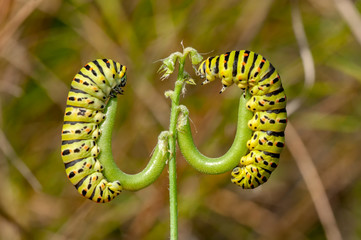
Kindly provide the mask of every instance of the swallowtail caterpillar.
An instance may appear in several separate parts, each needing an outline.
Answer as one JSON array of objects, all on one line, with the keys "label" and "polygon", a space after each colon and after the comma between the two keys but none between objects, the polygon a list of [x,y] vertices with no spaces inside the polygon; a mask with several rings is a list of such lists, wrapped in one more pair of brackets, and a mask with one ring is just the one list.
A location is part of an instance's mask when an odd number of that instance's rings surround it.
[{"label": "swallowtail caterpillar", "polygon": [[122,187],[119,181],[110,182],[104,177],[102,164],[98,161],[97,157],[100,151],[97,145],[97,140],[101,133],[99,129],[99,125],[105,118],[104,111],[109,99],[123,93],[122,89],[126,84],[126,67],[110,59],[97,59],[85,65],[75,76],[71,84],[71,88],[68,95],[62,132],[62,139],[61,154],[65,167],[66,173],[69,179],[81,195],[96,202],[108,202],[115,198],[122,191]]},{"label": "swallowtail caterpillar", "polygon": [[232,172],[232,182],[246,189],[250,188],[254,188],[262,184],[268,180],[271,174],[278,165],[280,154],[285,144],[284,133],[287,124],[286,101],[286,97],[279,74],[269,61],[262,56],[254,52],[245,50],[233,51],[217,56],[208,58],[199,65],[198,74],[202,77],[207,79],[201,84],[206,84],[218,78],[221,80],[223,86],[220,93],[224,92],[231,84],[236,84],[241,90],[250,92],[251,96],[250,100],[246,103],[246,107],[253,112],[253,118],[248,122],[248,126],[253,132],[252,137],[248,140],[247,145],[249,153],[241,158],[239,166],[235,167]]}]

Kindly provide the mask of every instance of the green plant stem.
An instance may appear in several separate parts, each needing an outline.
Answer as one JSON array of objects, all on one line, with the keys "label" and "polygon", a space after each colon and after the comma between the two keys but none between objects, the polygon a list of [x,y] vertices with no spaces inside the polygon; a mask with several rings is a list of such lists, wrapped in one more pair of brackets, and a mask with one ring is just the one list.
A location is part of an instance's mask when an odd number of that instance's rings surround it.
[{"label": "green plant stem", "polygon": [[238,164],[242,156],[243,156],[247,153],[248,149],[246,145],[247,141],[251,138],[252,130],[248,128],[247,124],[254,114],[246,108],[246,102],[251,98],[249,93],[247,90],[246,94],[241,96],[239,104],[238,113],[237,131],[232,145],[228,151],[223,156],[216,158],[209,158],[200,153],[194,143],[189,122],[188,111],[184,106],[182,112],[182,113],[179,119],[178,128],[178,144],[182,154],[192,167],[193,167],[199,171],[208,174],[219,174],[230,170]]},{"label": "green plant stem", "polygon": [[170,155],[169,162],[169,187],[170,209],[170,239],[174,240],[178,239],[178,217],[177,194],[177,186],[176,163],[176,149],[177,129],[176,129],[179,110],[179,104],[180,94],[183,86],[184,80],[184,68],[185,60],[186,56],[182,56],[184,57],[179,58],[179,70],[177,80],[175,84],[175,88],[173,92],[170,97],[172,101],[170,122],[169,131],[170,131],[169,146]]},{"label": "green plant stem", "polygon": [[113,159],[111,139],[112,139],[112,133],[116,116],[117,104],[117,98],[111,98],[109,101],[105,112],[106,118],[100,126],[101,134],[97,143],[101,151],[98,157],[98,159],[104,167],[103,174],[109,181],[120,181],[124,190],[135,191],[146,187],[156,180],[164,169],[167,156],[167,144],[168,132],[163,132],[159,135],[157,144],[153,154],[147,166],[140,173],[134,174],[127,174],[119,169]]}]

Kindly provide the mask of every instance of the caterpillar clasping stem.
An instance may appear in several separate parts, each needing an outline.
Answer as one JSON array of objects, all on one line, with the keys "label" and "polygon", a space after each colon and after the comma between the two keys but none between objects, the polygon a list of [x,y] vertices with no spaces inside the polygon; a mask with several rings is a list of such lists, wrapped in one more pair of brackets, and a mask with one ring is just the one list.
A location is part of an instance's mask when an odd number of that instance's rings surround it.
[{"label": "caterpillar clasping stem", "polygon": [[81,195],[96,202],[108,202],[115,198],[123,189],[119,181],[109,181],[103,176],[104,167],[98,159],[101,150],[98,145],[98,141],[101,136],[99,126],[105,119],[104,113],[108,100],[115,98],[118,94],[122,94],[123,90],[118,86],[125,86],[126,82],[126,78],[125,74],[126,68],[120,64],[110,59],[97,59],[85,65],[73,79],[67,100],[67,106],[65,114],[62,135],[61,155],[64,163],[67,176],[70,181],[76,188]]},{"label": "caterpillar clasping stem", "polygon": [[122,89],[126,84],[126,67],[110,59],[97,59],[85,65],[73,79],[67,100],[67,106],[65,111],[62,138],[61,154],[67,176],[70,181],[75,187],[81,195],[95,202],[102,203],[108,202],[115,198],[123,190],[138,190],[147,186],[156,180],[164,168],[168,150],[168,132],[161,133],[151,158],[144,170],[136,174],[131,175],[123,173],[116,165],[112,157],[111,140],[111,134],[113,129],[117,107],[117,95],[123,95],[124,90]]},{"label": "caterpillar clasping stem", "polygon": [[[271,63],[262,56],[254,52],[246,50],[232,51],[218,56],[210,57],[203,61],[198,67],[197,74],[202,78],[207,78],[202,84],[203,85],[215,79],[222,79],[223,86],[219,93],[223,93],[227,88],[234,83],[244,92],[251,95],[241,108],[247,108],[253,115],[246,124],[253,133],[248,142],[243,145],[248,147],[248,153],[240,158],[239,165],[232,173],[232,182],[243,188],[254,188],[262,184],[267,181],[271,174],[278,165],[280,154],[284,146],[284,131],[286,127],[287,120],[286,105],[286,96],[279,75]],[[191,165],[201,169],[207,169],[207,164],[211,165],[213,160],[200,155],[194,150],[193,155],[187,155],[186,158]],[[179,131],[179,143],[182,153],[186,151],[182,148],[196,148],[189,139],[191,132],[184,127],[183,132]],[[209,173],[217,171],[213,168],[203,172]],[[237,128],[237,133],[239,127],[243,127],[239,125]],[[241,100],[245,98],[242,95]]]}]

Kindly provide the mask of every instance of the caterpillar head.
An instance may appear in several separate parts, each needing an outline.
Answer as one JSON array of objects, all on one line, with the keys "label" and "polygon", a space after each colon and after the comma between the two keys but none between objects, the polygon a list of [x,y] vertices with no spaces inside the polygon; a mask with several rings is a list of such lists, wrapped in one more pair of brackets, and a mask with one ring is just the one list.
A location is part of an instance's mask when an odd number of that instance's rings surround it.
[{"label": "caterpillar head", "polygon": [[207,60],[203,61],[199,66],[197,72],[196,70],[196,75],[202,78],[205,78],[206,74],[206,62]]},{"label": "caterpillar head", "polygon": [[120,80],[120,84],[119,82],[120,87],[125,87],[125,86],[127,82],[126,70],[127,70],[126,66],[120,65],[120,67],[118,71],[118,76]]},{"label": "caterpillar head", "polygon": [[207,79],[203,81],[202,84],[203,85],[207,84],[212,81],[215,80],[215,76],[207,66],[208,63],[209,65],[209,58],[206,59],[206,60],[201,63],[197,71],[196,72],[197,76],[198,76],[203,79],[204,78],[206,78]]},{"label": "caterpillar head", "polygon": [[126,66],[124,66],[118,63],[116,63],[116,74],[112,75],[114,76],[115,84],[112,88],[110,93],[110,97],[116,97],[117,94],[123,95],[123,89],[121,88],[125,87],[125,86],[127,82],[126,70],[127,70]]}]

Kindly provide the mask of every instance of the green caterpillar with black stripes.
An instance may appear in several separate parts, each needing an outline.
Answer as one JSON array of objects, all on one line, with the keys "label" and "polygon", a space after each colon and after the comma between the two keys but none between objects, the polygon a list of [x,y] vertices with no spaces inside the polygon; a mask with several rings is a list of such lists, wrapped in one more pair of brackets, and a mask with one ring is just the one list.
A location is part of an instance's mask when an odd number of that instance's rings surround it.
[{"label": "green caterpillar with black stripes", "polygon": [[66,173],[69,179],[81,195],[96,202],[108,202],[115,198],[122,191],[122,187],[119,181],[109,182],[102,173],[103,167],[97,158],[100,151],[97,145],[97,140],[101,133],[98,125],[105,119],[104,110],[109,99],[123,93],[123,88],[126,84],[126,67],[110,59],[97,59],[85,65],[73,79],[68,96],[64,119],[64,123],[62,131],[62,139],[61,154],[65,167]]},{"label": "green caterpillar with black stripes", "polygon": [[278,165],[281,152],[285,144],[284,133],[287,122],[286,101],[286,97],[279,74],[269,61],[262,56],[254,52],[245,50],[233,51],[217,56],[208,58],[200,64],[197,74],[206,79],[202,84],[206,84],[218,78],[221,80],[223,86],[220,93],[224,92],[231,84],[236,84],[240,89],[244,91],[248,90],[252,95],[251,99],[247,102],[246,107],[254,113],[253,118],[248,122],[248,126],[253,132],[251,139],[246,143],[250,153],[241,158],[239,166],[235,167],[232,172],[232,182],[246,189],[254,188],[262,184],[268,180],[271,174]]}]

